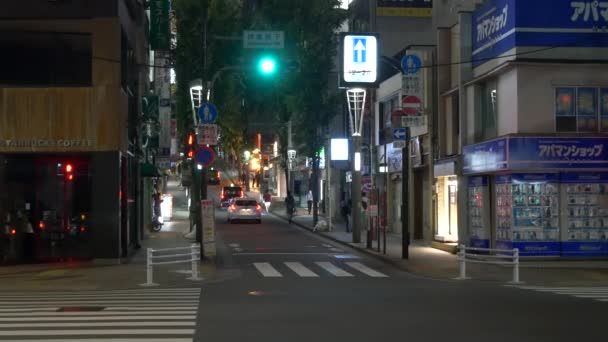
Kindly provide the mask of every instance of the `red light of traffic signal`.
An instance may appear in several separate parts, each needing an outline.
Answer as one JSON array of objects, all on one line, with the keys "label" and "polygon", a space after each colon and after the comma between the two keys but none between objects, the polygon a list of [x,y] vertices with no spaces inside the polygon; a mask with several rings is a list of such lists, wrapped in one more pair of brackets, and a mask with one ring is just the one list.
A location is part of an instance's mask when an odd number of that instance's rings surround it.
[{"label": "red light of traffic signal", "polygon": [[71,164],[67,164],[66,163],[65,168],[66,173],[71,173],[73,170],[73,166]]}]

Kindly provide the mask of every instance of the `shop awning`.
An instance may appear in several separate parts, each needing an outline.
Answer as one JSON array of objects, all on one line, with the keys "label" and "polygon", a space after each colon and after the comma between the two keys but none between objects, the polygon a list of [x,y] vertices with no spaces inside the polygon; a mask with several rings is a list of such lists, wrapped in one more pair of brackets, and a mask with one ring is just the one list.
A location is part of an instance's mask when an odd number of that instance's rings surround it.
[{"label": "shop awning", "polygon": [[140,165],[140,175],[143,177],[160,177],[161,175],[158,169],[155,165],[148,163],[143,163],[141,164]]}]

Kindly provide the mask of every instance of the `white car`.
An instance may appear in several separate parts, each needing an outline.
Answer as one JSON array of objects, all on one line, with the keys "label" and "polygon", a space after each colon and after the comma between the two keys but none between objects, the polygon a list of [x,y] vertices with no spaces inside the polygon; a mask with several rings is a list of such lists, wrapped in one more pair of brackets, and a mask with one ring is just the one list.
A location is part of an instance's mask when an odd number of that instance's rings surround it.
[{"label": "white car", "polygon": [[234,198],[230,203],[227,210],[228,214],[228,222],[231,223],[238,220],[249,220],[254,221],[259,224],[261,223],[262,213],[262,205],[254,199],[250,198]]}]

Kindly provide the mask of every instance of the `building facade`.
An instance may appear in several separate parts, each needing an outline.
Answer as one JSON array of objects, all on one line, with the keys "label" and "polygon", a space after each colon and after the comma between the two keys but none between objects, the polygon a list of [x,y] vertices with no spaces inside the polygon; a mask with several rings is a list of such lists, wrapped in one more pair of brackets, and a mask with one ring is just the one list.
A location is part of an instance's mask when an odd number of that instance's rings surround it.
[{"label": "building facade", "polygon": [[2,226],[2,261],[12,262],[126,257],[142,237],[142,206],[139,164],[140,145],[138,121],[141,114],[141,98],[148,86],[148,46],[147,33],[148,21],[142,0],[93,0],[73,2],[54,2],[25,0],[4,4],[0,17],[0,48],[5,57],[0,78],[0,214]]},{"label": "building facade", "polygon": [[[533,4],[519,0],[487,0],[472,12],[461,12],[455,25],[438,31],[439,60],[455,63],[446,69],[439,90],[442,99],[439,114],[443,139],[440,143],[443,154],[435,170],[437,195],[441,191],[449,197],[443,199],[444,211],[452,212],[450,186],[457,184],[457,218],[453,221],[444,219],[438,235],[446,235],[456,240],[455,233],[445,228],[456,222],[458,242],[473,246],[497,248],[519,248],[522,256],[561,257],[608,257],[607,166],[608,118],[608,69],[604,63],[608,52],[608,16],[602,7],[591,1],[574,2],[537,0]],[[551,16],[546,15],[547,8],[551,8]]]}]

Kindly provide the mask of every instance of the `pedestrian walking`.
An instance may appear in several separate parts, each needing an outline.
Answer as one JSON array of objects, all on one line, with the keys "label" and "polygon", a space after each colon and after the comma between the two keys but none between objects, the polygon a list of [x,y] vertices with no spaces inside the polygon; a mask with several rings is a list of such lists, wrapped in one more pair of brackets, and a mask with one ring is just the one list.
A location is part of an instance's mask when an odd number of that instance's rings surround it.
[{"label": "pedestrian walking", "polygon": [[295,200],[290,191],[289,193],[289,190],[285,201],[286,203],[286,207],[288,218],[290,225],[292,222],[293,216],[295,209]]},{"label": "pedestrian walking", "polygon": [[343,198],[340,204],[341,208],[341,215],[343,218],[345,222],[346,228],[346,233],[350,233],[349,217],[350,213],[350,204],[348,200],[344,197]]},{"label": "pedestrian walking", "polygon": [[267,213],[269,213],[269,209],[271,204],[272,196],[270,192],[270,190],[267,190],[263,198]]},{"label": "pedestrian walking", "polygon": [[311,213],[313,202],[313,195],[311,190],[309,190],[306,197],[307,197],[308,212],[309,216]]}]

